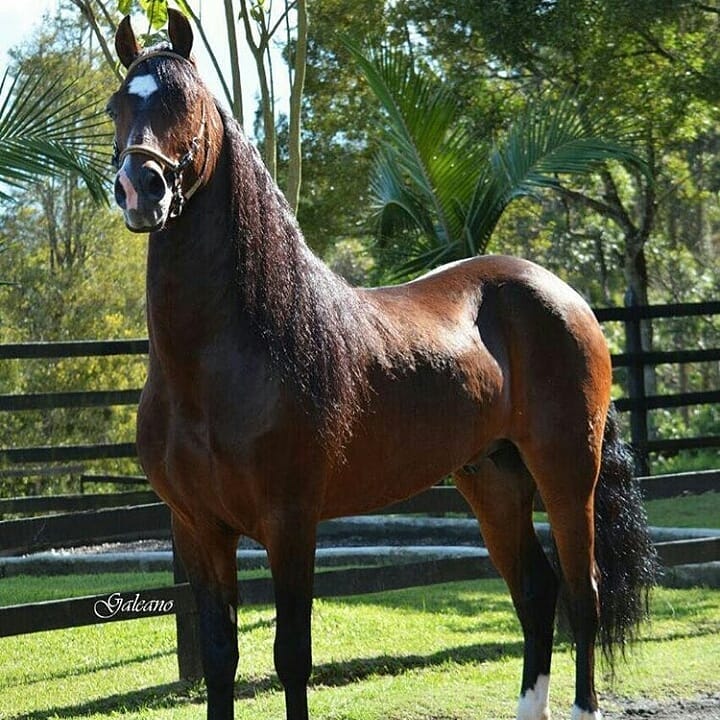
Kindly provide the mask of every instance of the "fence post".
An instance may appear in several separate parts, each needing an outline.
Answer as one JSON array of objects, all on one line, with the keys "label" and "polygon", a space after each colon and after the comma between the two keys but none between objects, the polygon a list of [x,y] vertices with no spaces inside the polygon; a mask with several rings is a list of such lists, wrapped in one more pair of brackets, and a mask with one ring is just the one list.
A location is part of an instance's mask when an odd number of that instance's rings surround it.
[{"label": "fence post", "polygon": [[[180,680],[195,681],[203,677],[200,640],[199,617],[198,611],[194,607],[192,611],[183,611],[179,609],[176,612],[177,654]],[[176,551],[174,537],[173,538],[172,546],[173,558],[173,575],[175,585],[188,582],[184,567]]]},{"label": "fence post", "polygon": [[628,396],[632,403],[630,412],[631,440],[635,453],[635,464],[636,474],[643,476],[649,475],[649,463],[647,447],[648,439],[648,434],[646,398],[641,327],[641,320],[635,309],[639,307],[634,289],[629,288],[625,295],[625,307],[631,310],[625,321],[625,330],[626,352],[631,355],[632,360],[628,367]]}]

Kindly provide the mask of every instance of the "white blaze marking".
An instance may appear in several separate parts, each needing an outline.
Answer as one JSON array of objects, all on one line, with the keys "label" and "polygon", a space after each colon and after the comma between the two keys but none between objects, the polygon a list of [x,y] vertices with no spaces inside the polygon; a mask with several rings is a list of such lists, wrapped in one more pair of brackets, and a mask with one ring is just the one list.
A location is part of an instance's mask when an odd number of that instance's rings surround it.
[{"label": "white blaze marking", "polygon": [[520,698],[518,705],[517,720],[550,720],[549,699],[549,675],[539,675],[533,688],[527,690]]},{"label": "white blaze marking", "polygon": [[592,712],[588,712],[581,709],[578,706],[574,705],[572,709],[571,720],[602,720],[602,715],[599,710]]},{"label": "white blaze marking", "polygon": [[128,93],[131,94],[137,95],[146,100],[159,89],[157,82],[151,75],[139,75],[132,78],[128,85]]}]

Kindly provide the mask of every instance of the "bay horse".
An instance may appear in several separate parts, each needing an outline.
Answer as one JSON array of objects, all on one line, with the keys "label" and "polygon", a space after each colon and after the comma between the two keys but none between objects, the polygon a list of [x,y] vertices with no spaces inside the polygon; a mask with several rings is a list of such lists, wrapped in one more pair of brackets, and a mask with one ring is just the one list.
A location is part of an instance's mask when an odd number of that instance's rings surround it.
[{"label": "bay horse", "polygon": [[[414,495],[450,473],[478,519],[492,560],[507,583],[524,633],[524,663],[517,717],[522,720],[549,719],[549,678],[557,598],[565,596],[576,653],[574,720],[600,719],[594,681],[595,644],[598,640],[608,653],[631,637],[645,610],[645,593],[652,581],[653,554],[640,501],[610,410],[611,367],[607,346],[592,312],[578,294],[553,275],[528,261],[496,256],[468,259],[401,286],[354,289],[334,274],[310,251],[284,198],[267,173],[257,151],[201,81],[191,56],[193,31],[181,13],[170,11],[167,43],[141,50],[127,17],[118,28],[114,44],[127,76],[107,106],[115,125],[115,197],[130,231],[149,234],[147,269],[148,375],[138,411],[137,444],[140,460],[155,491],[171,508],[174,539],[188,575],[199,612],[208,719],[232,719],[234,678],[238,660],[236,547],[242,534],[266,547],[274,586],[277,617],[274,662],[284,690],[288,720],[308,718],[307,686],[311,671],[311,617],[316,529],[320,520],[369,511]],[[531,514],[536,489],[549,513],[559,566],[554,570],[535,534]]]}]

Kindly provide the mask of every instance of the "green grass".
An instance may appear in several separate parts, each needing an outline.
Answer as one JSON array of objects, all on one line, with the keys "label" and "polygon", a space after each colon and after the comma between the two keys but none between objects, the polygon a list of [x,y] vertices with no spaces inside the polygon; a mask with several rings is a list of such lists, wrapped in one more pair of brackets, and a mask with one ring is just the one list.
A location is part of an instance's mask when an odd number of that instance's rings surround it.
[{"label": "green grass", "polygon": [[[315,668],[310,695],[311,715],[318,720],[396,720],[513,718],[521,668],[520,632],[507,592],[499,580],[473,583],[458,583],[350,598],[316,601],[313,613]],[[186,720],[204,718],[202,685],[190,687],[177,682],[173,617],[161,617],[0,639],[0,718],[7,720],[99,720],[103,718],[150,720]],[[658,589],[652,597],[653,620],[626,666],[621,666],[614,692],[631,697],[691,696],[702,690],[720,691],[716,660],[720,651],[720,591]],[[236,686],[236,715],[239,720],[283,717],[283,702],[271,663],[275,613],[269,607],[240,609],[240,663]],[[556,717],[567,716],[572,699],[572,655],[562,642],[555,653],[552,698]],[[25,584],[17,579],[0,580],[3,590]],[[125,577],[114,589],[123,590],[138,579]],[[77,594],[88,594],[90,580],[82,580]],[[26,584],[14,597],[37,592]],[[606,679],[599,682],[605,695],[611,689]],[[145,587],[160,584],[156,573]]]},{"label": "green grass", "polygon": [[[720,528],[720,492],[708,492],[698,495],[688,495],[671,498],[645,501],[645,505],[650,525],[655,526],[695,528]],[[536,512],[533,519],[537,522],[547,522],[547,514],[543,512]]]},{"label": "green grass", "polygon": [[0,606],[5,606],[84,596],[109,594],[116,591],[139,590],[173,585],[172,572],[153,572],[151,573],[110,573],[95,575],[86,574],[45,577],[23,575],[10,578],[0,579]]},{"label": "green grass", "polygon": [[646,502],[646,507],[650,524],[658,526],[708,528],[720,528],[720,492],[707,492],[702,494],[655,500]]},{"label": "green grass", "polygon": [[[331,720],[423,720],[433,718],[513,718],[521,667],[520,630],[504,586],[496,580],[407,590],[348,599],[317,601],[314,610],[315,671],[309,698],[313,717]],[[203,718],[204,688],[177,683],[174,618],[162,617],[0,639],[0,720],[98,719],[109,718],[148,720]],[[720,690],[715,658],[720,654],[720,591],[659,589],[654,592],[652,610],[653,620],[627,666],[622,667],[612,692],[622,696],[659,699]],[[241,657],[236,690],[236,715],[239,720],[283,716],[282,696],[272,667],[273,611],[269,608],[244,608],[239,612]],[[0,580],[0,606],[164,586],[172,582],[171,573],[118,574],[7,578]],[[689,527],[720,527],[720,492],[647,502],[650,524]],[[555,654],[552,697],[556,716],[565,715],[572,699],[572,657],[567,645],[560,644]],[[600,684],[606,695],[611,689],[606,680]]]}]

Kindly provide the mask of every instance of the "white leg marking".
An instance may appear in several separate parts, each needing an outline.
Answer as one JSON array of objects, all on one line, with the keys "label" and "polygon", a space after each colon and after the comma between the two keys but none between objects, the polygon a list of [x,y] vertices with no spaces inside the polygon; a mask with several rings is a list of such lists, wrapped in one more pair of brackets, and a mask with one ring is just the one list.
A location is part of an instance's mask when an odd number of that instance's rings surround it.
[{"label": "white leg marking", "polygon": [[602,713],[598,710],[591,712],[585,711],[574,705],[572,709],[571,720],[602,720]]},{"label": "white leg marking", "polygon": [[158,91],[159,87],[155,79],[150,75],[138,75],[131,79],[128,85],[127,92],[130,94],[138,95],[145,100],[153,94]]},{"label": "white leg marking", "polygon": [[517,720],[550,720],[549,697],[549,675],[539,675],[533,688],[526,690],[519,700],[517,714]]}]

